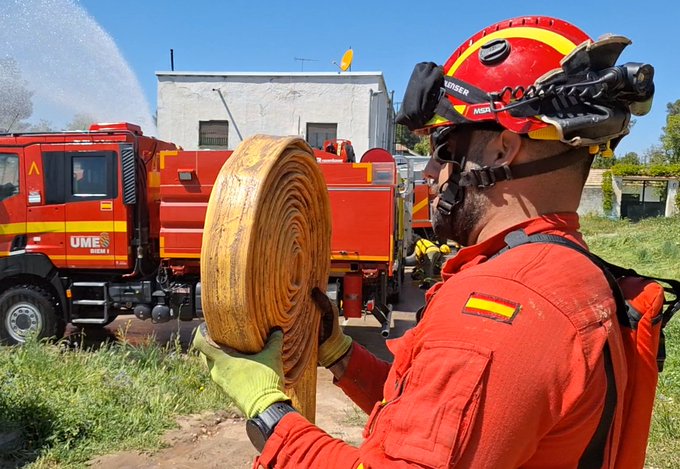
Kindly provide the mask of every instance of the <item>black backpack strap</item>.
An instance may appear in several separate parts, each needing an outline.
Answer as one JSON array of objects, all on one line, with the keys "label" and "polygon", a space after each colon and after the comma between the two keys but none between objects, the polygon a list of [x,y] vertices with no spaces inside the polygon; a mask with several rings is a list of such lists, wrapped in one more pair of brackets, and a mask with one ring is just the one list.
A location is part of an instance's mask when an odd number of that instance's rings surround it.
[{"label": "black backpack strap", "polygon": [[603,351],[605,373],[607,381],[607,385],[603,410],[600,421],[588,445],[584,451],[579,461],[578,469],[599,469],[603,467],[605,451],[616,408],[617,400],[617,392],[612,359],[609,344],[605,343]]}]

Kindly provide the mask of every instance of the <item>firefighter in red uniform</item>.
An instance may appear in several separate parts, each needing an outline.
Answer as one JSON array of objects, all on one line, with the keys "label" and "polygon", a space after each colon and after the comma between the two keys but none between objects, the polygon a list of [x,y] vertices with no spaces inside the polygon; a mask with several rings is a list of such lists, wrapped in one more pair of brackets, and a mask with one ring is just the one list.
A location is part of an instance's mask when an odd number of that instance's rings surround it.
[{"label": "firefighter in red uniform", "polygon": [[[545,468],[610,467],[619,444],[621,405],[614,410],[612,422],[605,419],[609,375],[604,362],[611,363],[617,383],[626,379],[613,297],[601,270],[578,252],[555,244],[529,244],[498,254],[521,229],[526,235],[549,232],[585,246],[576,211],[593,156],[606,155],[628,130],[631,113],[642,115],[649,109],[653,92],[652,67],[640,64],[615,65],[620,53],[630,41],[620,36],[606,36],[595,42],[573,25],[548,17],[525,17],[498,23],[476,34],[455,51],[443,67],[430,63],[417,64],[408,86],[398,121],[415,131],[428,131],[435,151],[427,172],[440,183],[433,224],[438,236],[468,245],[444,265],[441,281],[426,293],[427,304],[414,329],[387,344],[395,357],[392,364],[381,361],[341,332],[329,302],[316,291],[316,302],[326,305],[318,362],[333,372],[337,386],[370,415],[360,447],[350,446],[309,423],[285,401],[280,360],[281,332],[274,333],[263,352],[251,356],[229,355],[209,345],[201,333],[194,342],[210,364],[212,376],[248,417],[248,432],[261,453],[254,466],[285,468],[446,468]],[[616,386],[620,403],[623,386]]]}]

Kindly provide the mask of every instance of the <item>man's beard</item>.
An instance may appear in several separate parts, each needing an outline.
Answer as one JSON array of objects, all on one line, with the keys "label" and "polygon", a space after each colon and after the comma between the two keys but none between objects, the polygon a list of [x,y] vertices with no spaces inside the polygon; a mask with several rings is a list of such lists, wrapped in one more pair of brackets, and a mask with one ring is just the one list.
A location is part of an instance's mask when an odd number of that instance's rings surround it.
[{"label": "man's beard", "polygon": [[450,215],[445,215],[433,206],[432,224],[435,234],[441,241],[452,240],[464,246],[473,244],[477,241],[471,238],[473,232],[478,226],[486,213],[488,201],[480,192],[476,187],[466,187],[463,201],[455,205],[452,209]]}]

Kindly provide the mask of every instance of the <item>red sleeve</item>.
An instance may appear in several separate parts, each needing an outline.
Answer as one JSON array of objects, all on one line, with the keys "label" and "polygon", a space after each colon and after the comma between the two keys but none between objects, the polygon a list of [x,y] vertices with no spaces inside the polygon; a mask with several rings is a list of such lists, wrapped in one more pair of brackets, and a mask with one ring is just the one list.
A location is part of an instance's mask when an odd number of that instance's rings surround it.
[{"label": "red sleeve", "polygon": [[383,396],[383,388],[389,372],[391,365],[372,354],[360,345],[354,342],[352,348],[350,359],[346,370],[343,376],[338,380],[334,381],[352,401],[368,414],[370,413],[375,403],[382,400]]},{"label": "red sleeve", "polygon": [[299,414],[291,413],[283,417],[276,427],[274,432],[267,442],[261,455],[257,458],[253,467],[257,469],[264,468],[312,468],[356,469],[359,464],[359,450],[338,439],[333,438],[325,432],[309,422]]}]

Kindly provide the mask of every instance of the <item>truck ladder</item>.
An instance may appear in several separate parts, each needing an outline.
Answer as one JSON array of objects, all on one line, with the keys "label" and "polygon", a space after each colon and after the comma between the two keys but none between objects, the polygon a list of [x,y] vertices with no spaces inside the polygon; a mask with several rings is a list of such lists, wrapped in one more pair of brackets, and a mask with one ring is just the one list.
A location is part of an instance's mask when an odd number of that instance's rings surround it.
[{"label": "truck ladder", "polygon": [[[72,294],[72,298],[79,298],[71,300],[72,310],[79,312],[84,309],[90,311],[98,306],[103,308],[103,317],[77,317],[70,320],[74,324],[98,324],[102,325],[107,323],[109,319],[109,302],[106,282],[74,282],[71,287]],[[88,298],[78,294],[77,290],[81,290],[85,289],[84,294],[89,295],[93,288],[101,288],[101,298]]]}]

